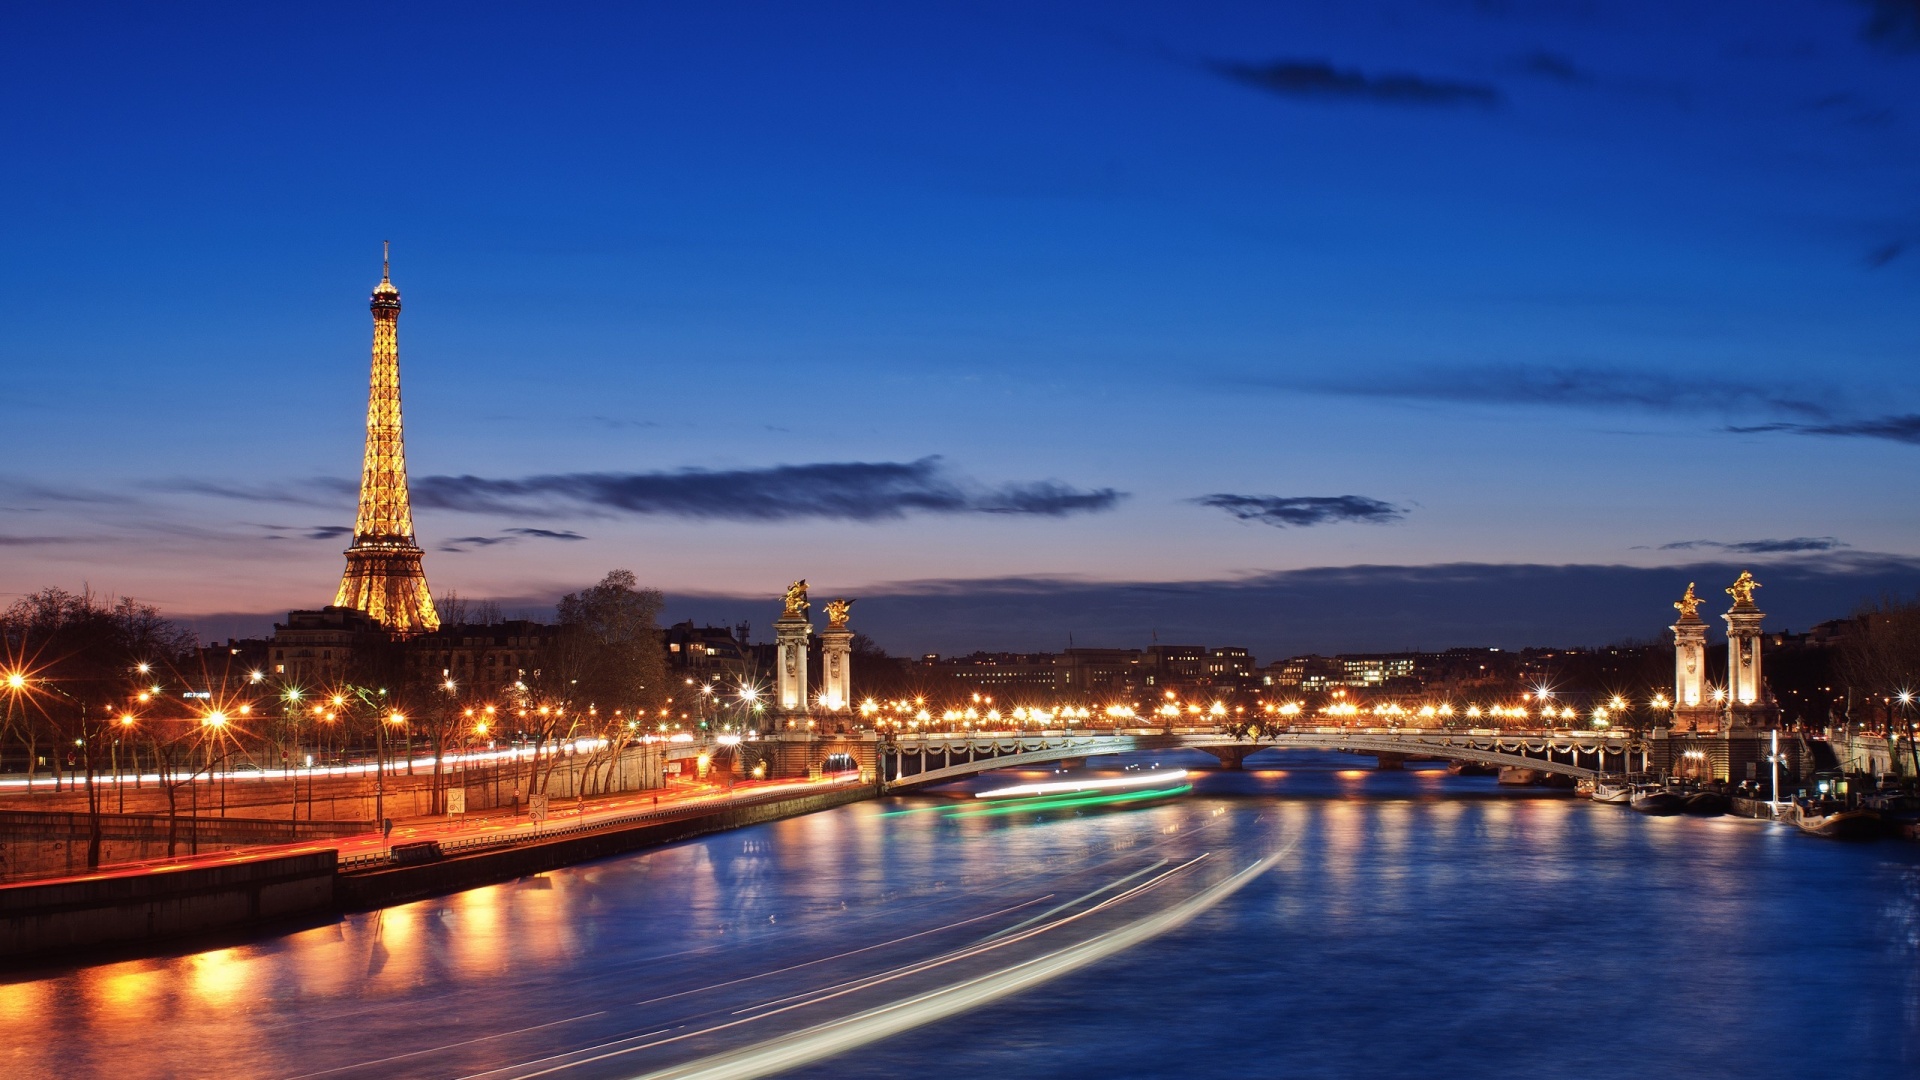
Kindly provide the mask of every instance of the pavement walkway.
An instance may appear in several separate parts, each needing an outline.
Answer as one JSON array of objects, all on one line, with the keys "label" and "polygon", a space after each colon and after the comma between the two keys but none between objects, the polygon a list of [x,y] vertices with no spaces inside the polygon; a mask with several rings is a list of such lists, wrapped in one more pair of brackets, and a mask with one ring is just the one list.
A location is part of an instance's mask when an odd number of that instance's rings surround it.
[{"label": "pavement walkway", "polygon": [[483,837],[509,842],[525,842],[562,828],[606,822],[657,809],[677,809],[693,814],[727,805],[731,801],[789,792],[797,795],[846,780],[797,780],[744,780],[727,787],[711,783],[671,782],[665,789],[554,801],[544,824],[531,821],[524,805],[517,814],[499,809],[456,817],[440,815],[397,820],[390,838],[375,831],[345,837],[321,838],[276,845],[252,846],[198,855],[111,865],[89,873],[31,878],[0,885],[3,889],[174,872],[185,869],[227,865],[327,850],[337,850],[340,859],[384,855],[391,845],[426,840],[442,841]]}]

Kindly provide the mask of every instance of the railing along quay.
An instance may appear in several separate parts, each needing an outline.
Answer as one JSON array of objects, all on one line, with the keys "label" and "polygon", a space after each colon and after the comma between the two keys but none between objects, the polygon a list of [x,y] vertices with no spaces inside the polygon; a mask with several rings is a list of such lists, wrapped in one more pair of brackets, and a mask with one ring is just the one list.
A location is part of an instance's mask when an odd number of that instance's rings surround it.
[{"label": "railing along quay", "polygon": [[[418,842],[434,844],[439,856],[505,849],[615,827],[641,825],[683,819],[723,810],[761,805],[804,796],[812,792],[789,790],[727,797],[698,804],[657,808],[550,828],[542,827],[528,833],[510,836],[482,835]],[[337,865],[341,872],[361,871],[403,864],[391,849],[388,853],[342,856]],[[825,785],[831,788],[854,782],[857,777]]]}]

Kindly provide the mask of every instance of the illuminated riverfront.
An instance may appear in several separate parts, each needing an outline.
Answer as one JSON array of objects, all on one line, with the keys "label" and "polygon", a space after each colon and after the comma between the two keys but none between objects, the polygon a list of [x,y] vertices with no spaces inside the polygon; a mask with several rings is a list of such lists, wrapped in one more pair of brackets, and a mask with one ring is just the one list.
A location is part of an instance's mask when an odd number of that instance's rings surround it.
[{"label": "illuminated riverfront", "polygon": [[19,9],[0,35],[9,129],[0,535],[0,1077],[1091,1077],[1916,1076],[1920,1064],[1920,512],[1915,229],[1920,13],[1912,4],[1357,3],[1334,5],[645,5]]}]

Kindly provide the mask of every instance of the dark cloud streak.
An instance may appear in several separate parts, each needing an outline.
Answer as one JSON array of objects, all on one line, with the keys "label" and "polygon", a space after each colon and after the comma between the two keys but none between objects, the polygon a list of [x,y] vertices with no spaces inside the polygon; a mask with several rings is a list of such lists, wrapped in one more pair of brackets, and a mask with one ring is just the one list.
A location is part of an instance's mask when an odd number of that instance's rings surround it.
[{"label": "dark cloud streak", "polygon": [[579,511],[738,521],[775,521],[811,518],[863,521],[899,519],[910,514],[989,514],[1059,516],[1110,510],[1125,496],[1112,488],[1085,490],[1052,481],[982,488],[949,474],[936,456],[909,462],[854,462],[780,466],[758,469],[623,473],[601,472],[539,475],[520,479],[492,479],[473,476],[427,476],[414,482],[414,501],[419,506],[468,512],[555,513]]},{"label": "dark cloud streak", "polygon": [[1405,517],[1406,509],[1380,500],[1354,495],[1330,497],[1277,497],[1215,493],[1190,500],[1198,504],[1222,510],[1243,521],[1251,521],[1276,527],[1308,527],[1343,522],[1386,523],[1400,520]]},{"label": "dark cloud streak", "polygon": [[1864,260],[1867,266],[1872,269],[1878,269],[1887,265],[1895,260],[1904,252],[1907,244],[1903,241],[1896,240],[1887,243],[1868,253]]},{"label": "dark cloud streak", "polygon": [[1206,68],[1222,78],[1278,96],[1318,100],[1343,100],[1407,106],[1466,106],[1498,107],[1504,99],[1499,89],[1491,84],[1457,81],[1404,73],[1369,74],[1353,69],[1341,69],[1321,60],[1281,60],[1263,63],[1207,61]]},{"label": "dark cloud streak", "polygon": [[1861,30],[1862,38],[1873,44],[1894,52],[1911,52],[1920,49],[1920,3],[1915,0],[1859,0],[1870,12]]},{"label": "dark cloud streak", "polygon": [[503,536],[473,536],[453,538],[442,543],[438,550],[449,553],[463,553],[481,548],[505,544],[515,544],[525,540],[551,540],[567,542],[584,541],[588,537],[570,530],[556,530],[540,528],[517,527],[502,530]]},{"label": "dark cloud streak", "polygon": [[1821,400],[1826,394],[1812,387],[1733,384],[1724,381],[1687,378],[1634,369],[1595,366],[1487,365],[1446,368],[1421,368],[1376,374],[1360,380],[1294,384],[1290,388],[1347,396],[1510,405],[1573,407],[1670,412],[1768,412],[1821,420],[1832,417],[1832,409]]},{"label": "dark cloud streak", "polygon": [[1866,419],[1822,424],[1808,424],[1783,422],[1746,426],[1733,426],[1726,428],[1729,432],[1745,434],[1764,433],[1783,433],[1814,436],[1872,438],[1912,445],[1920,445],[1920,414],[1899,414]]},{"label": "dark cloud streak", "polygon": [[1768,539],[1738,542],[1724,542],[1708,540],[1693,540],[1674,542],[1660,545],[1659,550],[1691,550],[1710,549],[1742,554],[1790,554],[1831,551],[1850,546],[1834,537],[1797,537],[1788,539]]},{"label": "dark cloud streak", "polygon": [[1536,51],[1522,59],[1522,70],[1529,74],[1540,76],[1570,85],[1586,84],[1592,81],[1591,77],[1565,57],[1548,51]]}]

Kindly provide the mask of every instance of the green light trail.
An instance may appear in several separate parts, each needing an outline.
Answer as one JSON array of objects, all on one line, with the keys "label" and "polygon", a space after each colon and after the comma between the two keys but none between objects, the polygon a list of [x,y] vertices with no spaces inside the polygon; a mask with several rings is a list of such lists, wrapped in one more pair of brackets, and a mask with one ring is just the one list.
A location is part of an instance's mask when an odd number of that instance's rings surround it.
[{"label": "green light trail", "polygon": [[948,816],[952,818],[966,818],[1072,807],[1108,805],[1145,799],[1179,795],[1191,791],[1190,783],[1174,788],[1106,794],[1097,793],[1077,795],[1039,797],[984,809],[963,811]]}]

